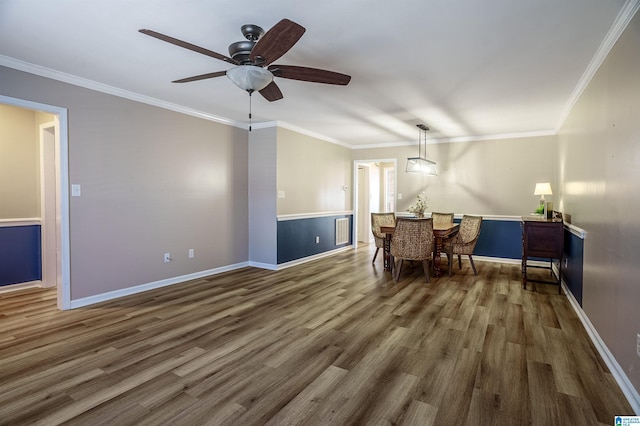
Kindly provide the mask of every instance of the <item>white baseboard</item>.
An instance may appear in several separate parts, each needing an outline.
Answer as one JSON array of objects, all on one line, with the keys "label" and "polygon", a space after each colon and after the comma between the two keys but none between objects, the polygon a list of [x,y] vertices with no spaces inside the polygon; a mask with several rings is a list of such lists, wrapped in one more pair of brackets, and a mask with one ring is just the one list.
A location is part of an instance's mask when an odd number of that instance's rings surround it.
[{"label": "white baseboard", "polygon": [[[512,264],[516,264],[520,265],[522,263],[520,258],[517,259],[507,258],[494,257],[480,256],[473,255],[474,262],[475,261],[479,261],[499,263]],[[464,259],[465,258],[463,254],[463,261]],[[468,259],[468,255],[466,258]]]},{"label": "white baseboard", "polygon": [[325,252],[295,260],[277,265],[277,270],[279,270],[298,265],[329,256],[333,255],[340,252],[353,249],[355,247],[352,245],[348,245],[340,248]]},{"label": "white baseboard", "polygon": [[594,345],[615,379],[633,410],[636,415],[640,415],[640,395],[634,387],[604,342],[575,298],[563,281],[562,286],[566,295],[574,310],[578,316],[590,337]]},{"label": "white baseboard", "polygon": [[248,261],[221,267],[185,275],[143,284],[136,286],[79,299],[71,300],[70,309],[78,308],[135,294],[146,291],[180,283],[238,269],[249,266]]},{"label": "white baseboard", "polygon": [[317,259],[335,254],[353,248],[353,246],[347,246],[337,249],[282,264],[276,265],[249,261],[236,264],[190,274],[157,281],[136,286],[70,301],[70,309],[83,307],[135,294],[142,292],[209,276],[245,267],[254,267],[272,270],[278,270],[308,262]]},{"label": "white baseboard", "polygon": [[247,266],[263,269],[273,270],[277,270],[278,269],[278,265],[276,264],[272,264],[260,262],[255,262],[249,261]]},{"label": "white baseboard", "polygon": [[14,291],[21,290],[29,288],[43,288],[42,281],[38,280],[37,281],[33,281],[13,284],[9,284],[0,286],[0,293],[6,293]]}]

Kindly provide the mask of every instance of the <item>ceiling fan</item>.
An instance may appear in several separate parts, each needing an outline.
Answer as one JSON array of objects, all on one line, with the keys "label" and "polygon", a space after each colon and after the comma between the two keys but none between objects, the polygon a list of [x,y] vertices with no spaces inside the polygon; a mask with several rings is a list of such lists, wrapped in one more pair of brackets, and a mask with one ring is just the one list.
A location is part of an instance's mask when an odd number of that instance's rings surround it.
[{"label": "ceiling fan", "polygon": [[347,85],[352,77],[348,75],[321,69],[297,66],[272,64],[296,44],[306,30],[300,25],[288,19],[283,19],[266,32],[257,25],[242,25],[241,30],[247,41],[233,42],[229,47],[229,57],[187,42],[147,29],[140,29],[139,32],[172,44],[227,62],[237,66],[228,70],[209,73],[185,78],[173,81],[175,83],[184,83],[213,78],[225,75],[235,84],[250,94],[257,90],[266,99],[272,102],[283,98],[282,93],[272,77],[277,77],[301,81],[340,85]]}]

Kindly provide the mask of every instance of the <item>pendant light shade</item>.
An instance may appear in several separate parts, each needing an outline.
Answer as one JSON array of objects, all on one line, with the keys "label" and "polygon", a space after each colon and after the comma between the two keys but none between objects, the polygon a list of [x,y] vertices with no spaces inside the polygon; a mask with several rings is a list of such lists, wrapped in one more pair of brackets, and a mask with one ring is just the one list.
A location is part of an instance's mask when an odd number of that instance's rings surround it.
[{"label": "pendant light shade", "polygon": [[[416,126],[420,129],[419,140],[419,157],[411,157],[407,158],[406,172],[432,176],[436,176],[437,172],[436,163],[426,158],[426,133],[429,129],[425,124],[419,124]],[[423,158],[421,150],[422,146],[422,140],[421,136],[424,132],[424,156]]]},{"label": "pendant light shade", "polygon": [[267,69],[252,65],[241,65],[230,69],[226,73],[227,77],[237,86],[242,89],[250,92],[262,90],[273,81],[273,74]]},{"label": "pendant light shade", "polygon": [[436,176],[437,174],[436,163],[430,160],[420,157],[409,157],[407,160],[406,172],[416,173],[426,175]]}]

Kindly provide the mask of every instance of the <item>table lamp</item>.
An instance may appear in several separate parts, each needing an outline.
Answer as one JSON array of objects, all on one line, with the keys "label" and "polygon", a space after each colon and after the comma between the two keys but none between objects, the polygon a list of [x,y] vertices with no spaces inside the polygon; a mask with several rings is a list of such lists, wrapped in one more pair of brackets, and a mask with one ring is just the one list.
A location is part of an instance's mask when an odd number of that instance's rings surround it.
[{"label": "table lamp", "polygon": [[545,182],[541,183],[536,183],[534,191],[534,195],[541,195],[540,201],[540,205],[536,212],[537,213],[542,213],[546,217],[548,217],[548,206],[546,205],[544,195],[552,195],[551,187],[549,182]]}]

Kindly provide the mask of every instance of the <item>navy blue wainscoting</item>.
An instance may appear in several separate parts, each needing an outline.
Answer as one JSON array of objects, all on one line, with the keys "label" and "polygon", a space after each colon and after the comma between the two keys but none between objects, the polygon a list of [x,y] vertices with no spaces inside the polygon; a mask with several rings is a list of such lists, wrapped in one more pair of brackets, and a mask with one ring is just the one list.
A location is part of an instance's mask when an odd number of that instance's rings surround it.
[{"label": "navy blue wainscoting", "polygon": [[522,255],[522,233],[521,222],[516,220],[510,220],[488,219],[484,218],[482,222],[480,235],[474,251],[474,256],[481,256],[511,259],[521,259]]},{"label": "navy blue wainscoting", "polygon": [[571,292],[578,303],[582,306],[583,271],[584,245],[584,239],[576,235],[569,230],[565,228],[564,251],[565,251],[566,267],[562,264],[563,272],[563,279],[566,285]]},{"label": "navy blue wainscoting", "polygon": [[[334,215],[336,216],[316,217],[278,221],[277,228],[277,263],[279,264],[318,254],[353,244],[352,243],[353,215]],[[335,221],[339,218],[349,218],[349,240],[347,244],[335,245],[335,238],[336,226]],[[316,243],[316,237],[319,237],[319,243]]]},{"label": "navy blue wainscoting", "polygon": [[29,225],[27,226],[16,226],[0,227],[0,286],[18,283],[42,280],[41,247],[41,229],[40,225]]}]

